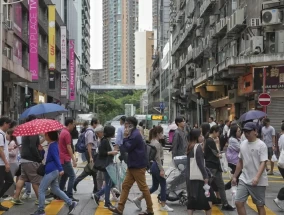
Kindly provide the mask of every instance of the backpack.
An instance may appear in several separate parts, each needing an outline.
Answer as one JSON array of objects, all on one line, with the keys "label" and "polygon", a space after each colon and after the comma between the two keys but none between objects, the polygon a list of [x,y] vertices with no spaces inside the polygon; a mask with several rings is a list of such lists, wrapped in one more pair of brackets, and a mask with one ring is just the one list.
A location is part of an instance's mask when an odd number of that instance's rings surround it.
[{"label": "backpack", "polygon": [[157,151],[156,147],[149,144],[145,143],[146,153],[146,160],[147,164],[146,169],[149,170],[153,162],[154,160],[155,162],[155,156],[156,158]]},{"label": "backpack", "polygon": [[81,153],[87,152],[86,151],[86,132],[90,130],[91,131],[94,133],[95,132],[91,129],[86,129],[85,132],[81,133],[78,138],[77,142],[75,146],[75,151]]}]

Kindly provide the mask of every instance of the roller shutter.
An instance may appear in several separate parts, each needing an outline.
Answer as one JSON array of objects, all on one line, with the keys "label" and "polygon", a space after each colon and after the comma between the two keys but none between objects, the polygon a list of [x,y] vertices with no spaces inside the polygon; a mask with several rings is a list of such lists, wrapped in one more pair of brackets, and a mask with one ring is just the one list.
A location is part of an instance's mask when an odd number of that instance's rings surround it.
[{"label": "roller shutter", "polygon": [[281,123],[283,119],[284,121],[284,97],[271,97],[272,100],[271,104],[267,107],[267,111],[268,117],[269,118],[271,122],[271,126],[273,126],[274,127],[276,132],[280,132],[281,130]]}]

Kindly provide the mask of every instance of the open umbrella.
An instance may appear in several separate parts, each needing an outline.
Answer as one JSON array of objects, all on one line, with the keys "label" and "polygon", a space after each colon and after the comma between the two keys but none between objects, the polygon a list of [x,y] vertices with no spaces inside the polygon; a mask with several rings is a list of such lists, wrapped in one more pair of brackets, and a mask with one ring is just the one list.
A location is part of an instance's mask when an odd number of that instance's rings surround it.
[{"label": "open umbrella", "polygon": [[242,115],[241,116],[239,119],[239,121],[243,122],[245,121],[257,119],[263,118],[264,117],[268,115],[265,112],[257,110],[251,110],[247,112]]},{"label": "open umbrella", "polygon": [[61,106],[57,104],[51,103],[43,103],[31,107],[26,110],[21,114],[20,119],[21,120],[26,118],[30,115],[33,115],[45,117],[57,115],[59,115],[67,111],[66,109]]},{"label": "open umbrella", "polygon": [[14,136],[30,136],[44,133],[52,131],[56,131],[62,129],[64,126],[59,122],[55,120],[47,119],[36,119],[20,125],[16,127],[13,133]]}]

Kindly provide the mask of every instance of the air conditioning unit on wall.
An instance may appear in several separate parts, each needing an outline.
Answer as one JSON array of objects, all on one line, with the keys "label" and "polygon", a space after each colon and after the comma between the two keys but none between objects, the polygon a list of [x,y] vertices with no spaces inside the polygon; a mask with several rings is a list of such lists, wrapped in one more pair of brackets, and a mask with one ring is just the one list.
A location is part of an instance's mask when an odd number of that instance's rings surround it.
[{"label": "air conditioning unit on wall", "polygon": [[281,13],[279,9],[271,9],[267,10],[263,10],[262,13],[262,25],[270,25],[281,24]]},{"label": "air conditioning unit on wall", "polygon": [[271,32],[267,32],[266,35],[266,53],[272,54],[277,53],[283,53],[284,51],[284,30],[280,30],[282,31]]}]

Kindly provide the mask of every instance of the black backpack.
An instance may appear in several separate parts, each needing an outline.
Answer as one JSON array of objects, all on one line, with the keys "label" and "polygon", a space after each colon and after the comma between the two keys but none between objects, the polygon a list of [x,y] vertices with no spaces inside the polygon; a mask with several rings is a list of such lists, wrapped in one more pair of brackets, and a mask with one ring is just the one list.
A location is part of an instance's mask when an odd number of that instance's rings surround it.
[{"label": "black backpack", "polygon": [[155,160],[156,154],[157,154],[157,150],[156,147],[146,143],[145,141],[145,145],[146,151],[145,149],[146,155],[146,159],[147,165],[146,169],[148,170],[150,169],[152,164]]}]

